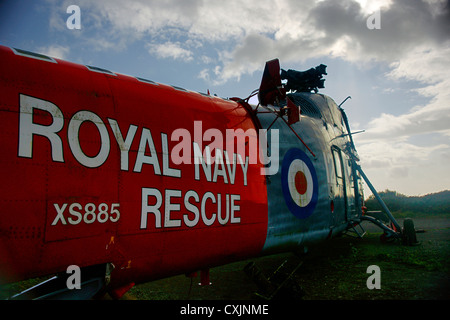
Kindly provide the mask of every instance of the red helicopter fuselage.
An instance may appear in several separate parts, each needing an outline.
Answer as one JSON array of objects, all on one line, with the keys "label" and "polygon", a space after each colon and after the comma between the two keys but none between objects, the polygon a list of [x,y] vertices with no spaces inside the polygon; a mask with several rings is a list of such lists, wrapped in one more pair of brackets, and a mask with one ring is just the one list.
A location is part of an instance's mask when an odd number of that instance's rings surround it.
[{"label": "red helicopter fuselage", "polygon": [[[348,228],[350,221],[359,216],[362,191],[355,170],[347,165],[343,145],[348,142],[340,120],[329,120],[325,114],[339,114],[329,100],[322,120],[302,115],[303,133],[298,124],[291,126],[278,120],[271,130],[279,130],[280,169],[270,175],[261,173],[267,168],[261,148],[252,149],[261,131],[272,123],[274,115],[268,112],[255,116],[248,104],[190,91],[142,79],[1,46],[0,51],[0,144],[2,148],[0,174],[2,178],[0,206],[0,282],[6,283],[65,271],[70,264],[82,268],[108,265],[108,288],[112,291],[135,284],[182,273],[188,273],[268,253],[284,251],[327,238]],[[305,146],[299,142],[289,128],[294,128],[305,139]],[[325,122],[334,121],[339,125],[326,127]]]}]

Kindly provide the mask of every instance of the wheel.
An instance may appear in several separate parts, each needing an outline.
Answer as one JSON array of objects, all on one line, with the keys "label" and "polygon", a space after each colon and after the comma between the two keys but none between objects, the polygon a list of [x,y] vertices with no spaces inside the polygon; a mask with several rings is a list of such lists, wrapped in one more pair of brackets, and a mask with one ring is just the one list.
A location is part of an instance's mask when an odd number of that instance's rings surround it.
[{"label": "wheel", "polygon": [[404,219],[403,230],[403,243],[410,246],[414,245],[418,243],[417,241],[415,228],[414,225],[413,220],[409,218]]}]

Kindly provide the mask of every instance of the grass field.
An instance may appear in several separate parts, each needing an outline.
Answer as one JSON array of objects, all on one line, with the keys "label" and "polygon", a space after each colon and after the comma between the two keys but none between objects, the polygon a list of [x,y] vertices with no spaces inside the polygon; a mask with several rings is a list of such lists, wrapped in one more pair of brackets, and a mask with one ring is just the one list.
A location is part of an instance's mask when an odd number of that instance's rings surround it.
[{"label": "grass field", "polygon": [[[287,273],[301,262],[304,262],[293,275],[286,288],[301,288],[301,295],[285,290],[275,297],[286,299],[321,300],[450,300],[450,218],[446,216],[437,216],[429,218],[418,217],[414,219],[416,229],[424,229],[426,233],[418,233],[417,238],[420,244],[416,246],[404,246],[398,241],[391,243],[380,243],[381,230],[365,221],[363,225],[367,233],[362,239],[345,236],[335,238],[310,248],[308,253],[301,258],[291,253],[280,254],[234,263],[211,269],[210,274],[211,286],[198,286],[199,278],[188,278],[182,275],[138,285],[131,289],[123,298],[135,300],[249,300],[260,299],[255,293],[261,291],[243,270],[248,263],[253,262],[267,278],[286,260]],[[366,283],[369,276],[366,269],[371,265],[377,265],[380,269],[381,289],[368,289]],[[37,278],[10,285],[0,293],[0,299],[5,297],[10,293],[19,292],[39,282]],[[400,218],[399,223],[403,225]]]},{"label": "grass field", "polygon": [[[420,218],[415,219],[415,227],[425,229],[425,233],[416,234],[420,245],[414,246],[403,246],[398,241],[391,243],[380,243],[381,230],[364,222],[367,233],[362,239],[353,238],[346,236],[336,238],[311,248],[306,256],[301,259],[293,254],[281,254],[252,260],[267,277],[284,261],[288,260],[293,267],[303,259],[303,264],[293,276],[294,282],[304,290],[303,300],[421,300],[450,299],[450,219],[435,217],[430,219]],[[216,300],[257,299],[258,288],[242,270],[251,260],[247,260],[212,269],[210,277],[213,285],[205,287],[198,286],[199,279],[191,279],[182,275],[136,286],[129,293],[126,298],[149,300],[170,300],[199,299]],[[366,269],[371,265],[376,265],[380,267],[381,289],[368,290],[366,282],[369,276]],[[293,299],[299,299],[294,295],[287,295]]]}]

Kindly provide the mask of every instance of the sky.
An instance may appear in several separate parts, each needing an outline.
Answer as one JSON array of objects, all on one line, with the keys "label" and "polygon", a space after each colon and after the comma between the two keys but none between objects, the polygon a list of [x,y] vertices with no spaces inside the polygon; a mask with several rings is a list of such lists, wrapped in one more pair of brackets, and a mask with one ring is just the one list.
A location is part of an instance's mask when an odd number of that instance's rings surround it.
[{"label": "sky", "polygon": [[[45,54],[78,63],[92,65],[123,74],[141,77],[195,91],[210,92],[221,97],[246,97],[259,86],[265,62],[278,57],[282,69],[306,70],[322,63],[327,65],[325,88],[319,92],[331,96],[339,105],[347,96],[352,96],[342,106],[347,113],[352,131],[366,130],[354,137],[363,170],[378,191],[393,190],[409,196],[426,194],[450,189],[450,1],[434,0],[301,0],[171,0],[167,1],[147,0],[70,0],[66,1],[46,0],[1,0],[0,5],[0,44]],[[74,11],[66,9],[73,4],[79,7],[80,29],[69,28],[75,21]],[[365,187],[366,195],[371,192]]]}]

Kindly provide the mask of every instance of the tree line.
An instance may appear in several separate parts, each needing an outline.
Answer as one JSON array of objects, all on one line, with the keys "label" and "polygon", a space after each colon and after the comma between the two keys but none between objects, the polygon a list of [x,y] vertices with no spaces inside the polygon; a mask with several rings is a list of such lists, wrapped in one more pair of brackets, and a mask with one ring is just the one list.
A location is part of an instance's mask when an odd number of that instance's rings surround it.
[{"label": "tree line", "polygon": [[[380,197],[394,215],[400,216],[407,215],[412,216],[423,215],[427,215],[450,214],[450,190],[440,191],[442,192],[433,193],[421,196],[407,196],[395,191],[387,190],[378,193]],[[368,211],[375,211],[382,210],[380,205],[373,195],[364,201]]]}]

